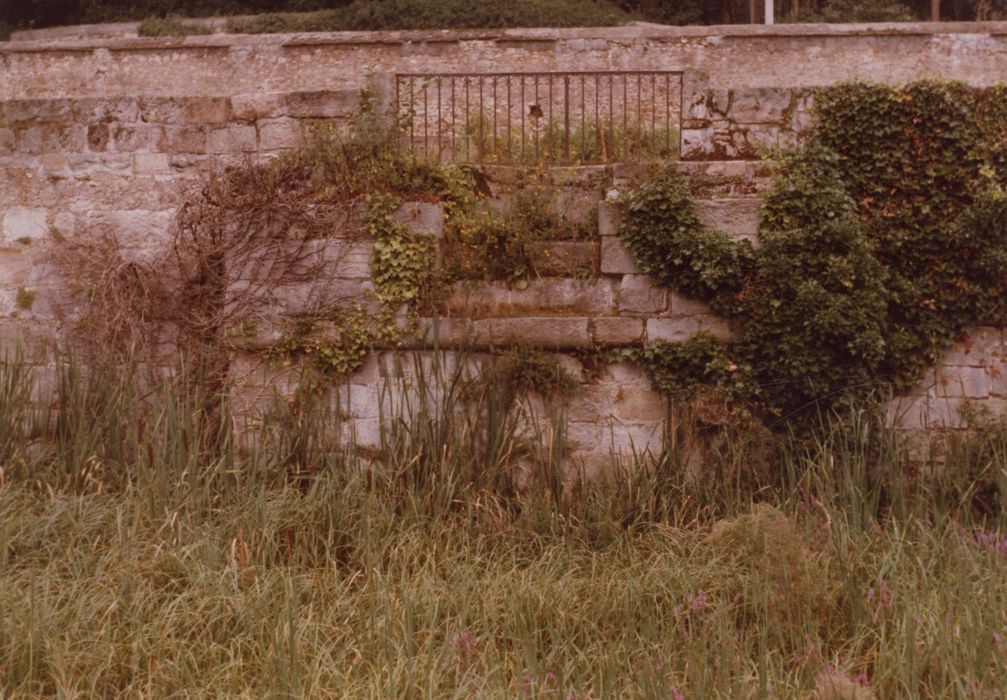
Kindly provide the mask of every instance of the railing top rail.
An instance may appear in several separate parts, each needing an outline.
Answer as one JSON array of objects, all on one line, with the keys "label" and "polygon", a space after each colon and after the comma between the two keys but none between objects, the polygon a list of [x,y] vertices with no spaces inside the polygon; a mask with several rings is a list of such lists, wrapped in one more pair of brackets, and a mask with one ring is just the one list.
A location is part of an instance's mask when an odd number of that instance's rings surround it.
[{"label": "railing top rail", "polygon": [[436,72],[414,73],[395,73],[397,78],[461,78],[470,77],[474,78],[531,77],[593,76],[630,76],[643,75],[682,76],[685,71],[677,70],[670,71],[664,70],[636,70],[630,71],[620,70],[604,71],[527,71],[505,72]]}]

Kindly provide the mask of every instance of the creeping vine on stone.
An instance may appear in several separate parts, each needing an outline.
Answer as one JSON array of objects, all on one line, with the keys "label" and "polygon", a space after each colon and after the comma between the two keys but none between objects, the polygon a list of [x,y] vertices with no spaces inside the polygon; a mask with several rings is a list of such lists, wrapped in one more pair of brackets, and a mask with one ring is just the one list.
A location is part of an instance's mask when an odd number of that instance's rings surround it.
[{"label": "creeping vine on stone", "polygon": [[794,419],[851,397],[909,387],[963,333],[980,322],[1003,321],[1007,283],[1007,120],[1007,88],[976,90],[958,83],[926,81],[902,86],[844,83],[817,91],[816,120],[801,149],[778,157],[773,184],[766,196],[757,247],[701,226],[684,179],[670,166],[625,198],[621,235],[643,269],[676,290],[704,299],[733,321],[739,333],[734,341],[720,347],[703,337],[674,347],[659,343],[622,353],[646,363],[660,388],[684,396],[702,384],[713,384],[757,403],[775,415]]}]

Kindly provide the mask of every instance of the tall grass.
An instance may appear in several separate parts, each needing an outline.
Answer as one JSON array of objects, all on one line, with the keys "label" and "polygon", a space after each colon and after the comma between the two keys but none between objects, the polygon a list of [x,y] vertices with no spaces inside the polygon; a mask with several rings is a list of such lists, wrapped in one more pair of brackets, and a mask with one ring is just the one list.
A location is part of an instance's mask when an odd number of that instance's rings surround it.
[{"label": "tall grass", "polygon": [[[381,393],[385,427],[379,447],[362,451],[345,442],[342,406],[323,397],[278,403],[261,425],[246,425],[182,379],[133,368],[112,372],[64,361],[44,371],[15,356],[0,364],[0,687],[8,697],[355,697],[396,698],[993,697],[1007,685],[1007,539],[998,498],[1004,486],[1006,441],[1002,429],[952,447],[943,468],[915,463],[904,445],[866,411],[823,417],[818,431],[786,441],[768,478],[724,485],[688,474],[675,453],[622,465],[609,483],[574,486],[561,475],[562,402],[538,402],[478,381],[464,360],[412,359]],[[513,464],[531,470],[517,484]]]}]

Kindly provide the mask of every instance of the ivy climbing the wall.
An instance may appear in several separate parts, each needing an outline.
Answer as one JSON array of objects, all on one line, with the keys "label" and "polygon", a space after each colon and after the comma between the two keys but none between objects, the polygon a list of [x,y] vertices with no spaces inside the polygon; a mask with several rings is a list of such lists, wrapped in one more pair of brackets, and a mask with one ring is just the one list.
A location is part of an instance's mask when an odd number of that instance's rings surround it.
[{"label": "ivy climbing the wall", "polygon": [[621,235],[643,269],[668,286],[704,300],[733,320],[738,332],[735,341],[714,350],[707,338],[672,347],[659,343],[626,353],[646,363],[661,389],[686,396],[700,384],[714,384],[752,400],[778,416],[797,418],[850,397],[907,388],[963,333],[980,322],[1002,322],[1007,291],[1007,119],[1007,89],[974,90],[962,84],[928,81],[899,86],[847,83],[822,89],[816,94],[816,121],[801,150],[777,158],[774,182],[765,200],[757,247],[701,226],[685,181],[670,167],[627,196]]}]

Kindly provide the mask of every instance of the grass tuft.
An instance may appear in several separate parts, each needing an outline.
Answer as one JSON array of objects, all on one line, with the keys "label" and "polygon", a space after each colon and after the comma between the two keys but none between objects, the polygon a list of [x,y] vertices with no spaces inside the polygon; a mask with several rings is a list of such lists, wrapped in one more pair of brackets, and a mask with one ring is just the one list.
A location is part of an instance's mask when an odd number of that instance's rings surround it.
[{"label": "grass tuft", "polygon": [[[135,366],[103,368],[21,354],[0,360],[0,686],[12,697],[319,696],[362,697],[667,697],[958,698],[993,697],[1007,684],[1007,530],[995,494],[1004,488],[1006,426],[991,428],[975,443],[963,442],[941,467],[913,462],[896,435],[880,430],[870,414],[853,412],[843,423],[826,414],[814,434],[784,442],[773,475],[744,489],[679,467],[678,455],[626,463],[611,482],[573,487],[555,477],[557,452],[533,447],[562,428],[563,415],[541,414],[530,423],[515,422],[514,413],[532,412],[534,401],[494,395],[494,383],[480,382],[469,364],[451,356],[418,355],[391,368],[380,396],[385,428],[378,446],[362,451],[348,441],[339,402],[319,393],[276,402],[261,423],[246,422],[209,406],[190,378]],[[986,473],[987,497],[976,501],[970,479]],[[518,481],[515,463],[535,467]],[[529,424],[543,432],[530,441]]]},{"label": "grass tuft", "polygon": [[181,37],[195,35],[208,35],[212,33],[210,28],[202,25],[183,21],[180,17],[170,16],[165,18],[153,17],[143,20],[138,27],[138,35],[142,37]]}]

